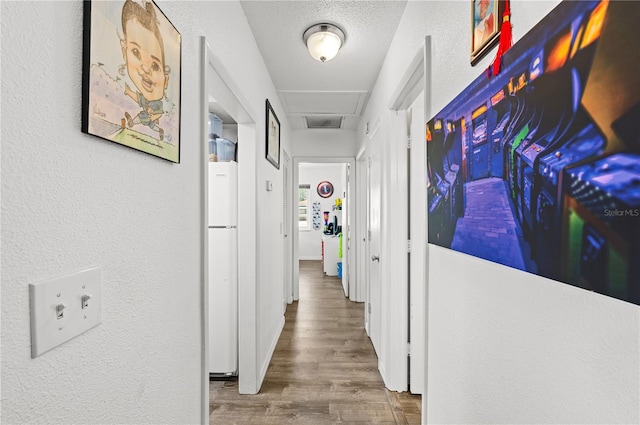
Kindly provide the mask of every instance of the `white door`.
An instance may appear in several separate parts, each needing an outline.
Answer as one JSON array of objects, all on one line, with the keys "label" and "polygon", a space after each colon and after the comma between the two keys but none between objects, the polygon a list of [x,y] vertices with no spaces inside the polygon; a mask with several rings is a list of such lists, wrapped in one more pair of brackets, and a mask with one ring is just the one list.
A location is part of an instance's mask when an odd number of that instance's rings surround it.
[{"label": "white door", "polygon": [[283,313],[285,312],[287,303],[292,302],[293,296],[292,280],[293,270],[292,241],[290,234],[291,230],[291,197],[292,197],[290,181],[290,162],[289,157],[286,152],[283,152],[283,216],[282,233],[284,241],[284,250],[283,254],[284,262],[283,274],[284,273]]},{"label": "white door", "polygon": [[374,143],[378,137],[374,137],[371,143],[372,148],[369,154],[368,189],[369,194],[368,223],[369,267],[368,294],[368,303],[367,307],[369,315],[370,337],[379,358],[381,353],[381,272],[380,261],[384,260],[380,258],[381,246],[381,158],[379,152],[376,148]]},{"label": "white door", "polygon": [[[368,256],[367,245],[368,215],[368,191],[367,187],[368,183],[367,177],[368,173],[368,158],[365,151],[357,157],[356,170],[357,177],[356,181],[357,189],[354,194],[356,201],[354,205],[355,209],[354,219],[353,223],[354,227],[354,234],[353,245],[355,249],[353,253],[354,263],[356,269],[355,278],[353,282],[354,293],[353,301],[362,302],[368,302],[367,294],[368,281],[367,274],[370,260]],[[369,335],[368,315],[365,313],[365,329]]]},{"label": "white door", "polygon": [[345,187],[344,189],[345,195],[343,199],[342,210],[342,260],[342,280],[343,290],[346,297],[350,297],[349,290],[349,277],[351,262],[349,245],[350,237],[350,222],[349,218],[350,198],[350,168],[349,164],[346,164],[345,169]]}]

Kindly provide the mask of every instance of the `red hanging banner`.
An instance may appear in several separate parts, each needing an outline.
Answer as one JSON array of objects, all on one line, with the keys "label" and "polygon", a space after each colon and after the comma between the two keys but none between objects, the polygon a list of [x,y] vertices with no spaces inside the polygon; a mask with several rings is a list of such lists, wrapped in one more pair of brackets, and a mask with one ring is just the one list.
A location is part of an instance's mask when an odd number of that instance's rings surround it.
[{"label": "red hanging banner", "polygon": [[503,17],[498,49],[495,59],[492,66],[492,71],[491,68],[487,74],[496,76],[495,75],[499,74],[503,55],[512,45],[512,27],[510,19],[511,15],[510,10],[510,0],[505,0],[505,7]]}]

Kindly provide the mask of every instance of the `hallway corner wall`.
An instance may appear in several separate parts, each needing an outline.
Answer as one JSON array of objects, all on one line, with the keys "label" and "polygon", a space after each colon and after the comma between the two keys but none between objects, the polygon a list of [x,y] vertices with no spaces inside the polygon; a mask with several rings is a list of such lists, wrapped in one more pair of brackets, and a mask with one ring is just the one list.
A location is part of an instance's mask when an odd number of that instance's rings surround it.
[{"label": "hallway corner wall", "polygon": [[[2,193],[2,423],[199,423],[208,421],[208,391],[204,394],[203,346],[202,251],[204,232],[202,170],[205,158],[202,141],[203,115],[201,108],[201,35],[206,35],[214,52],[243,89],[256,116],[255,140],[239,141],[255,153],[256,203],[262,207],[255,214],[255,268],[251,273],[257,302],[255,321],[256,369],[269,361],[270,352],[282,329],[282,266],[281,238],[278,225],[282,216],[282,173],[264,159],[265,99],[269,98],[280,120],[282,148],[291,150],[289,125],[239,2],[155,2],[182,35],[181,164],[174,164],[81,132],[83,1],[58,2],[0,2],[3,17],[2,34]],[[32,360],[30,354],[29,284],[95,266],[102,268],[103,324]],[[264,181],[273,180],[273,192],[266,192]]]},{"label": "hallway corner wall", "polygon": [[[180,164],[175,164],[81,132],[83,1],[63,2],[2,2],[2,239],[2,423],[199,423],[201,419],[202,343],[201,272],[202,268],[201,165],[203,150],[195,141],[200,140],[202,126],[198,75],[189,76],[189,69],[199,70],[199,40],[186,23],[184,14],[168,14],[183,34],[182,115]],[[29,284],[89,268],[102,268],[102,324],[32,360],[30,354]],[[165,14],[170,9],[159,2]]]},{"label": "hallway corner wall", "polygon": [[321,129],[312,129],[310,130],[298,130],[292,131],[291,138],[293,142],[292,157],[355,157],[356,153],[356,135],[355,131],[345,130]]},{"label": "hallway corner wall", "polygon": [[[423,423],[639,423],[640,418],[640,310],[637,306],[431,245],[428,249],[428,298],[426,374],[427,378],[423,406]],[[408,2],[357,133],[359,149],[368,141],[363,135],[364,123],[380,120],[380,131],[391,132],[392,120],[386,106],[403,73],[427,35],[431,35],[431,93],[427,93],[431,114],[437,112],[489,66],[495,55],[495,48],[473,68],[469,63],[469,20],[458,18],[470,15],[469,4],[464,2],[426,2]],[[531,2],[516,0],[511,2],[514,43],[556,6],[558,1]],[[411,183],[424,185],[424,181]]]}]

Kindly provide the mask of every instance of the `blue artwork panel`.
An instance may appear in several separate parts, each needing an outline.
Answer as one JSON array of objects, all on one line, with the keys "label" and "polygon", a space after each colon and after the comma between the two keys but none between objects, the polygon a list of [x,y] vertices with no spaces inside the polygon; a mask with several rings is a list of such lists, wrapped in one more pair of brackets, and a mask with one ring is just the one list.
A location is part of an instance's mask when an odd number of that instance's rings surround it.
[{"label": "blue artwork panel", "polygon": [[640,305],[640,24],[640,2],[612,2],[604,1],[562,2],[504,55],[501,74],[491,77],[481,75],[427,123],[426,133],[428,173],[427,178],[429,224],[428,239],[431,243]]}]

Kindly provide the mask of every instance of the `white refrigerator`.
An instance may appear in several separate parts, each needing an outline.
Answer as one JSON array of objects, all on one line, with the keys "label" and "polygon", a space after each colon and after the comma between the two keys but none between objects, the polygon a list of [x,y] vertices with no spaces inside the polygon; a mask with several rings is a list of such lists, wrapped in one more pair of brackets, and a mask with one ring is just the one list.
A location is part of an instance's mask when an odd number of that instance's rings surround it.
[{"label": "white refrigerator", "polygon": [[238,364],[238,249],[237,245],[238,189],[237,162],[209,162],[208,173],[208,185],[209,197],[208,201],[209,279],[209,372],[214,375],[232,376],[237,374]]}]

